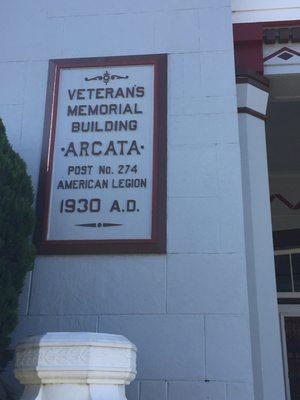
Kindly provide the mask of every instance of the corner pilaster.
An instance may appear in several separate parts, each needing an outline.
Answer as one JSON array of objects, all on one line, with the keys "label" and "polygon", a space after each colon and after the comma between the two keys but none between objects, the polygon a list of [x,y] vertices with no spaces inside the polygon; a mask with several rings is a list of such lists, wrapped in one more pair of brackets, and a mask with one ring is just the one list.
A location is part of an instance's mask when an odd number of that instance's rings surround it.
[{"label": "corner pilaster", "polygon": [[255,399],[270,400],[281,400],[285,398],[283,372],[276,289],[271,219],[265,131],[265,124],[268,96],[268,83],[266,79],[257,75],[239,74],[236,79],[237,87],[237,97],[239,130],[241,153],[242,179],[244,219],[247,268],[247,279],[252,357],[252,362],[254,382]]}]

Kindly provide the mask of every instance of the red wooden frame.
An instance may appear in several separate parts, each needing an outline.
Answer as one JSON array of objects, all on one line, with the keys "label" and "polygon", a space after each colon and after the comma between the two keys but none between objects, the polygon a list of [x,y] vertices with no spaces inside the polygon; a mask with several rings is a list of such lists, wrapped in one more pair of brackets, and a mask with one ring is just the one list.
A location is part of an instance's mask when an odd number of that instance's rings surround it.
[{"label": "red wooden frame", "polygon": [[[58,59],[49,61],[48,85],[46,101],[44,135],[40,174],[37,208],[38,223],[34,238],[39,254],[95,254],[128,253],[166,253],[166,189],[167,115],[167,55],[163,54],[153,55],[92,58],[70,59]],[[152,219],[151,239],[101,240],[47,240],[46,236],[48,227],[52,170],[53,155],[54,151],[57,110],[57,103],[59,88],[60,70],[66,68],[124,66],[154,65],[154,117],[153,162]]]}]

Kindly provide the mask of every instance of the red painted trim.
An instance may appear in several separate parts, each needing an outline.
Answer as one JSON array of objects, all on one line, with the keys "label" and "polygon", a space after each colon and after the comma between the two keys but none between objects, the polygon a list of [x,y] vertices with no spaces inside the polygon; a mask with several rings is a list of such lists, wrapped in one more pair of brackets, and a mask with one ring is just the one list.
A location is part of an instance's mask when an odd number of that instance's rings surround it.
[{"label": "red painted trim", "polygon": [[245,74],[241,74],[237,73],[236,78],[236,83],[238,84],[242,84],[246,83],[266,92],[269,93],[269,83],[268,79],[267,79],[262,76]]},{"label": "red painted trim", "polygon": [[264,121],[266,120],[266,116],[265,115],[254,110],[248,107],[238,107],[238,113],[247,114],[248,114],[256,118],[260,119]]},{"label": "red painted trim", "polygon": [[292,20],[288,21],[276,21],[266,22],[244,23],[233,24],[234,43],[235,61],[236,69],[247,71],[261,75],[263,74],[263,29],[270,27],[291,27],[300,26],[300,20]]},{"label": "red painted trim", "polygon": [[270,201],[271,203],[275,200],[277,199],[288,208],[292,210],[296,210],[300,209],[300,201],[294,204],[292,203],[285,197],[279,193],[275,193],[270,196]]},{"label": "red painted trim", "polygon": [[262,75],[263,73],[263,31],[261,23],[250,23],[244,24],[233,24],[234,43],[235,59],[236,70],[245,71],[250,71],[257,74]]},{"label": "red painted trim", "polygon": [[53,98],[52,96],[53,102],[51,108],[51,113],[50,132],[48,146],[47,160],[46,173],[46,190],[47,192],[45,200],[46,204],[45,210],[47,210],[47,218],[43,218],[43,232],[47,237],[48,225],[48,217],[50,202],[51,187],[53,167],[53,162],[52,164],[53,159],[55,144],[56,132],[57,110],[59,87],[60,69],[58,65],[54,64],[54,75]]},{"label": "red painted trim", "polygon": [[270,21],[262,22],[264,28],[279,27],[295,27],[300,26],[300,20],[289,20],[285,21]]},{"label": "red painted trim", "polygon": [[[166,253],[166,159],[167,107],[167,55],[166,54],[154,55],[76,59],[50,60],[49,64],[48,85],[45,116],[44,139],[40,175],[40,181],[37,205],[38,225],[35,235],[36,246],[40,254],[78,254],[123,253]],[[123,240],[65,240],[59,241],[47,240],[50,200],[51,182],[52,174],[58,99],[60,70],[66,68],[73,68],[102,66],[119,66],[122,65],[154,65],[154,93],[153,156],[152,227],[151,239]]]},{"label": "red painted trim", "polygon": [[280,49],[264,58],[263,61],[265,62],[274,57],[282,53],[283,52],[288,52],[298,56],[300,56],[300,53],[294,50],[287,47],[284,47]]}]

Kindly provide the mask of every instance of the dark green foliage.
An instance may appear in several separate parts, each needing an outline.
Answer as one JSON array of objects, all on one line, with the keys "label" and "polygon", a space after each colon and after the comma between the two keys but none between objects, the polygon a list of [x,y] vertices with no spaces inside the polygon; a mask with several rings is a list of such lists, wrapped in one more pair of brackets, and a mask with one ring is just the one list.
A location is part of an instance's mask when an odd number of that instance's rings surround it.
[{"label": "dark green foliage", "polygon": [[34,225],[34,214],[32,206],[33,200],[33,192],[31,180],[26,171],[26,166],[24,162],[12,148],[7,139],[4,126],[0,118],[0,374],[6,366],[12,355],[9,349],[10,340],[10,336],[17,324],[17,319],[18,297],[22,289],[26,272],[33,268],[34,256],[34,249],[31,243],[31,237]]}]

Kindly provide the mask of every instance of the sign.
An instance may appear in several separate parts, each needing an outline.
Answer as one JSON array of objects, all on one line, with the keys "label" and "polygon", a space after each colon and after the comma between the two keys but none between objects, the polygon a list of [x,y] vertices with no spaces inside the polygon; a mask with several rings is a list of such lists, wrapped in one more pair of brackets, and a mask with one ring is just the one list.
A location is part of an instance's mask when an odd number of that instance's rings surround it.
[{"label": "sign", "polygon": [[39,213],[39,228],[35,236],[39,252],[43,254],[112,253],[165,253],[166,220],[165,216],[166,200],[166,55],[145,56],[60,60],[51,60],[49,64],[48,90],[45,121],[45,139],[41,169],[38,205]]}]

